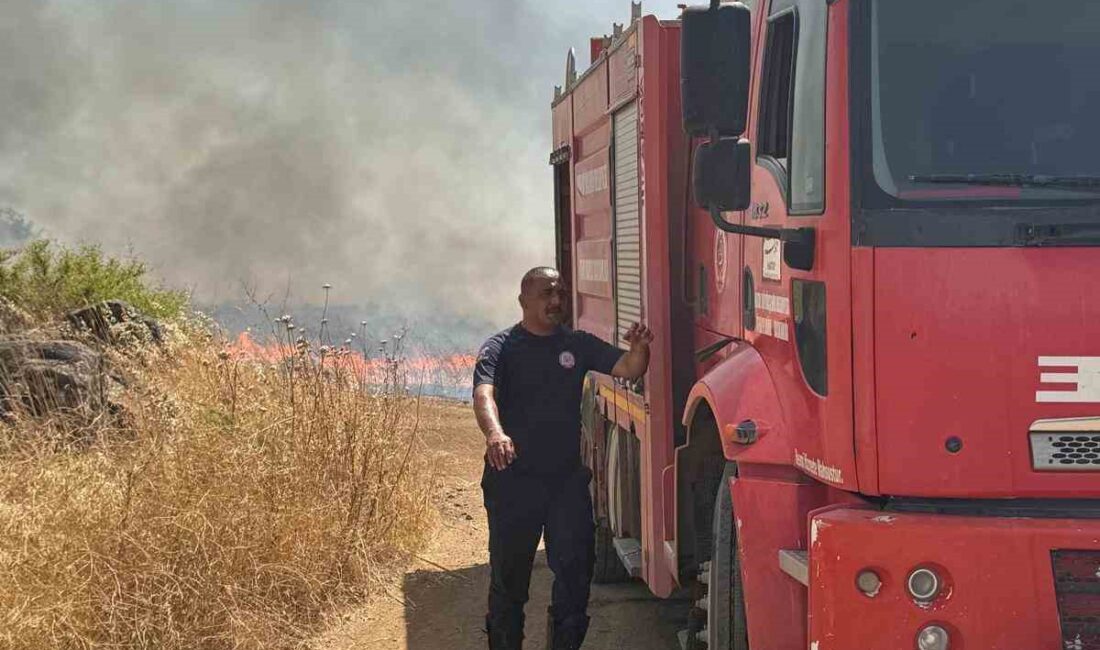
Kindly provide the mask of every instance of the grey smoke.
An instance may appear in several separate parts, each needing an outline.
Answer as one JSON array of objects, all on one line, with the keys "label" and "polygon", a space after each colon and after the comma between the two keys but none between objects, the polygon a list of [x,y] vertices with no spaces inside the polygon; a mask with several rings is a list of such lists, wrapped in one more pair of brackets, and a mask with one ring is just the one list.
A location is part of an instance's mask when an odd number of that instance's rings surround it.
[{"label": "grey smoke", "polygon": [[[319,299],[321,283],[332,282],[336,299],[504,323],[515,317],[516,280],[527,267],[552,261],[549,102],[555,83],[560,85],[566,50],[629,16],[629,0],[415,2],[411,0],[98,0],[3,0],[0,17],[0,207],[13,207],[60,240],[99,242],[113,252],[133,251],[151,261],[168,283],[189,287],[206,303],[238,299],[243,285],[276,292],[289,285],[299,300]],[[672,2],[647,7],[669,18]]]}]

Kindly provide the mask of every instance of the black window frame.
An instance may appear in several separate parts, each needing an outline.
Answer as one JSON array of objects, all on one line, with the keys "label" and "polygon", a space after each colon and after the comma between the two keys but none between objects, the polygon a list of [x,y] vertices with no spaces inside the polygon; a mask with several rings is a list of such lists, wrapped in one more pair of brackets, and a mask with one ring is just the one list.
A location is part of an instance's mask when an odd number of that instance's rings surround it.
[{"label": "black window frame", "polygon": [[[768,7],[763,64],[757,99],[758,114],[756,144],[762,143],[766,116],[775,112],[765,110],[764,88],[770,87],[772,38],[774,23],[792,14],[792,49],[790,61],[790,81],[787,100],[787,165],[783,167],[773,155],[760,153],[757,145],[756,162],[769,171],[780,186],[788,216],[801,217],[819,216],[825,213],[828,175],[826,153],[828,26],[829,8],[819,0],[770,0]],[[811,179],[818,185],[810,190]]]},{"label": "black window frame", "polygon": [[[796,72],[798,49],[799,24],[797,6],[793,4],[768,16],[763,55],[764,59],[758,96],[758,108],[756,161],[773,175],[782,192],[787,208],[791,205],[790,167],[792,160],[794,104],[794,91],[797,83]],[[785,166],[771,153],[762,153],[761,149],[766,141],[765,132],[773,130],[765,128],[768,123],[768,116],[774,115],[776,111],[770,111],[772,96],[770,90],[774,84],[772,80],[776,73],[775,58],[772,54],[775,33],[774,24],[788,17],[791,17],[791,52],[787,74],[789,78],[786,101],[786,155],[787,165]]]}]

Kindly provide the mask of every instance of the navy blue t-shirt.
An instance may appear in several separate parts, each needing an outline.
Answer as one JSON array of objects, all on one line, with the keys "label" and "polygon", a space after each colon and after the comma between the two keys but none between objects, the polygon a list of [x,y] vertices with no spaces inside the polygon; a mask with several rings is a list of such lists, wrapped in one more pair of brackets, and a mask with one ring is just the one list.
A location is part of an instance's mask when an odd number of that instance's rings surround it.
[{"label": "navy blue t-shirt", "polygon": [[489,338],[480,350],[474,372],[474,385],[493,383],[496,403],[504,433],[513,439],[517,456],[511,468],[517,472],[538,475],[559,475],[575,470],[580,465],[580,406],[585,374],[591,370],[609,374],[624,352],[589,333],[561,327],[553,334],[545,336],[534,335],[518,324]]}]

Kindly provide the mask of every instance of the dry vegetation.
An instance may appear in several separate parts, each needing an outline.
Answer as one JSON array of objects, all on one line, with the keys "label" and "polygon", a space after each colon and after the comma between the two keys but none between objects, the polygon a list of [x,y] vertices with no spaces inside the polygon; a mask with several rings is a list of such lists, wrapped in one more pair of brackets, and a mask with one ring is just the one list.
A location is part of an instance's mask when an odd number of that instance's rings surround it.
[{"label": "dry vegetation", "polygon": [[[366,594],[423,541],[431,522],[431,469],[417,439],[419,403],[404,396],[396,359],[384,390],[368,389],[353,370],[339,368],[338,359],[300,350],[289,363],[268,364],[240,359],[203,328],[183,323],[183,308],[160,312],[171,334],[166,349],[153,346],[110,352],[116,370],[129,378],[120,413],[89,425],[58,416],[45,419],[18,415],[0,427],[0,648],[281,648],[301,646],[329,612]],[[0,295],[16,300],[10,275],[0,275]],[[140,305],[144,280],[138,272],[129,301]],[[37,316],[67,306],[60,304],[34,309]]]}]

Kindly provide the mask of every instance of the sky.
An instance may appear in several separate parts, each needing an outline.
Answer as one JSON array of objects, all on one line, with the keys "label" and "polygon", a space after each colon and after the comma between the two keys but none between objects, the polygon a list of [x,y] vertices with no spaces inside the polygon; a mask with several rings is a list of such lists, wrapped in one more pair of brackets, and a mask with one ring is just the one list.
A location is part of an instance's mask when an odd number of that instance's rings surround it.
[{"label": "sky", "polygon": [[[198,301],[211,304],[239,301],[245,293],[291,296],[291,302],[318,302],[328,282],[335,303],[384,305],[387,310],[503,325],[515,320],[518,277],[529,267],[553,262],[549,106],[554,86],[562,84],[567,50],[577,48],[579,69],[587,66],[587,39],[629,19],[630,0],[489,0],[419,2],[399,0],[2,0],[0,12],[0,209],[17,210],[53,239],[69,243],[98,243],[112,253],[136,255],[148,261],[166,283],[191,290]],[[674,19],[675,2],[646,3],[643,12]]]}]

